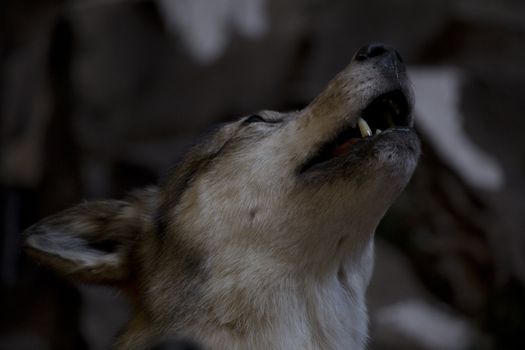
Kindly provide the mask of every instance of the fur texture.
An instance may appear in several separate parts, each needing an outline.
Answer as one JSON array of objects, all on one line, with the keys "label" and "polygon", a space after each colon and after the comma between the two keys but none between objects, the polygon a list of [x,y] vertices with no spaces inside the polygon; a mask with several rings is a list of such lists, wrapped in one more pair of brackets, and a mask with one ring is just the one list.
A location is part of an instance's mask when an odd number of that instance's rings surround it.
[{"label": "fur texture", "polygon": [[[404,69],[395,50],[382,46],[383,51],[356,57],[311,104],[301,111],[286,113],[266,111],[222,126],[189,151],[161,186],[137,192],[124,201],[88,202],[44,220],[26,231],[26,248],[36,259],[67,275],[82,281],[115,285],[126,291],[134,304],[134,316],[116,342],[116,349],[146,349],[160,340],[175,337],[194,339],[207,349],[302,349],[363,349],[367,339],[367,320],[365,293],[373,268],[373,236],[380,219],[407,183],[416,165],[419,154],[419,142],[411,126],[410,112],[412,96]],[[349,139],[342,154],[337,153],[317,162],[319,155],[342,131],[355,124],[377,97],[399,90],[406,105],[404,124],[363,140]]]}]

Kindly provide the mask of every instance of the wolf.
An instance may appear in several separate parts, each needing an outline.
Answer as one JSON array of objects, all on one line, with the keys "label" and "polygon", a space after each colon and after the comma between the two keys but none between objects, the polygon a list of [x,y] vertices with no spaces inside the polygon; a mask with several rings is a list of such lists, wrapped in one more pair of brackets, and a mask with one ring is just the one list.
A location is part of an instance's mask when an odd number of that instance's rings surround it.
[{"label": "wolf", "polygon": [[290,112],[263,111],[224,125],[210,133],[186,153],[160,185],[132,192],[127,199],[85,202],[33,225],[23,234],[26,251],[39,262],[77,281],[116,286],[129,297],[133,310],[131,319],[115,342],[114,349],[147,349],[165,339],[193,339],[205,349],[363,350],[367,341],[367,316],[365,293],[373,270],[374,234],[380,220],[410,179],[420,155],[420,143],[413,126],[413,95],[401,57],[394,48],[380,44],[371,44],[359,49],[347,67],[304,109]]}]

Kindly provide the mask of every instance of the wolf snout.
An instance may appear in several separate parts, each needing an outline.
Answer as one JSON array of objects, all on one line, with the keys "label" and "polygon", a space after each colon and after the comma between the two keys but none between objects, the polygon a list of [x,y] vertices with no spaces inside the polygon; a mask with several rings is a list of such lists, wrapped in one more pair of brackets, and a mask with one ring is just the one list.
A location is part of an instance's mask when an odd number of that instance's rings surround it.
[{"label": "wolf snout", "polygon": [[404,72],[405,68],[402,58],[398,51],[391,47],[387,45],[376,43],[373,44],[365,45],[358,50],[354,57],[354,61],[361,62],[373,61],[380,64],[387,69],[393,71],[397,73]]}]

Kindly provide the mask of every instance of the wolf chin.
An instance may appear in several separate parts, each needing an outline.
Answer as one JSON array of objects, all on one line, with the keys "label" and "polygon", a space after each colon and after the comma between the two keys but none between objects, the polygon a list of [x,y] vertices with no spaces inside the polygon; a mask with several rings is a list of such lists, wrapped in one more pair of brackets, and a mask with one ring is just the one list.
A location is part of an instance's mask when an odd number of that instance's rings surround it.
[{"label": "wolf chin", "polygon": [[129,298],[133,307],[132,318],[115,342],[115,349],[148,349],[163,339],[180,338],[193,339],[205,349],[363,350],[367,340],[367,318],[365,294],[373,268],[373,236],[380,219],[409,181],[420,153],[418,137],[412,128],[412,94],[401,57],[393,48],[375,43],[360,49],[346,68],[304,109],[287,113],[263,111],[222,126],[189,150],[161,185],[133,192],[127,199],[87,202],[45,219],[26,230],[24,240],[26,251],[41,263],[77,281],[109,285],[121,288]]}]

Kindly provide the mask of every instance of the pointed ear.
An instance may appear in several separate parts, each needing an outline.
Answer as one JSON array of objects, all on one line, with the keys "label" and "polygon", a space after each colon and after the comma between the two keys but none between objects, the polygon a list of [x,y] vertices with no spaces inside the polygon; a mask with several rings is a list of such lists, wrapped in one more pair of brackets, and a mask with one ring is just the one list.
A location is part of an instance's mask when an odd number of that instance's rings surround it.
[{"label": "pointed ear", "polygon": [[152,225],[152,217],[157,203],[157,189],[149,189],[134,193],[128,200],[122,201],[111,200],[105,201],[86,202],[47,218],[27,229],[24,233],[24,244],[27,252],[40,262],[59,272],[87,282],[102,283],[117,283],[125,280],[129,275],[130,257],[135,246],[150,229]]}]

